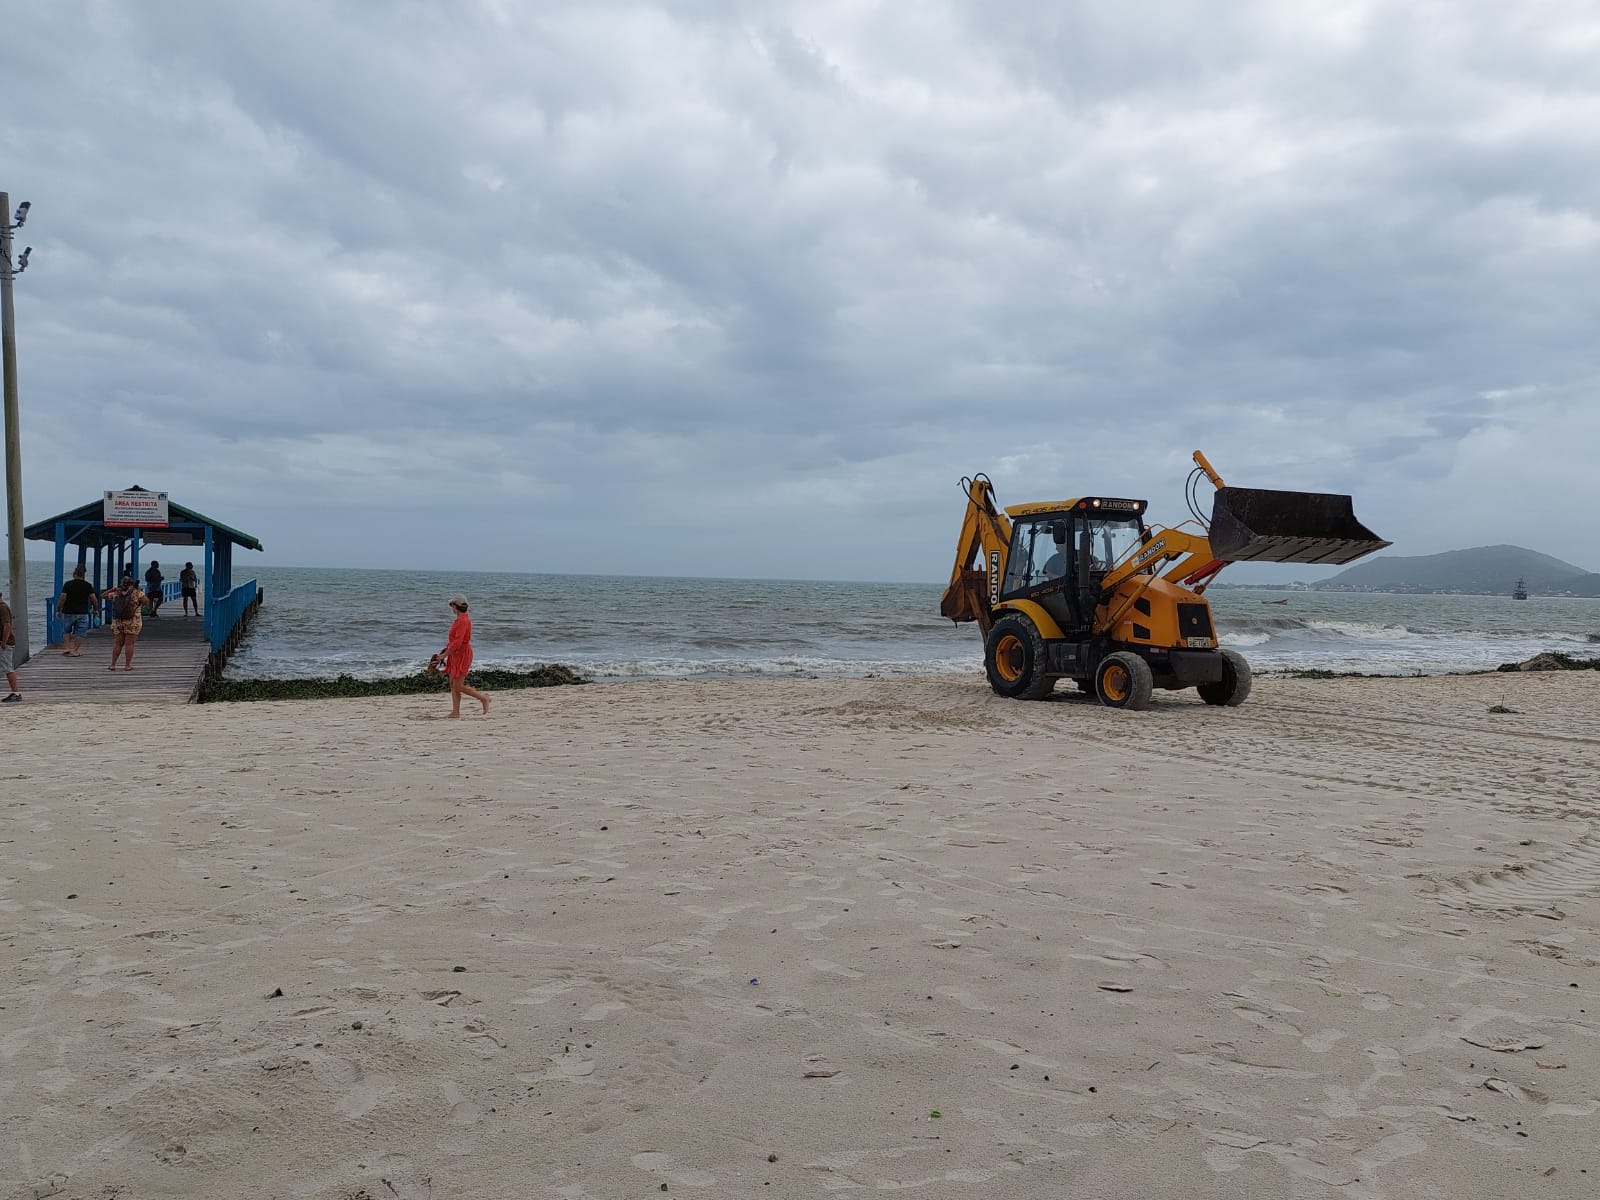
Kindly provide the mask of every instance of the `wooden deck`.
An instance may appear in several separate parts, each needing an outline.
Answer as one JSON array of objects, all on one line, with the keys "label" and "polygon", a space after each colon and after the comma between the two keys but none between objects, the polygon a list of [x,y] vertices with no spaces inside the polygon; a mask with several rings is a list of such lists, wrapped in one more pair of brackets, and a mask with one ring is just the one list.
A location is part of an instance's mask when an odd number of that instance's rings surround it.
[{"label": "wooden deck", "polygon": [[176,615],[145,620],[135,648],[133,672],[107,670],[113,639],[109,626],[94,630],[84,641],[81,657],[65,657],[59,645],[48,646],[34,654],[18,671],[24,703],[189,703],[198,688],[211,650],[199,617],[183,617],[179,608]]}]

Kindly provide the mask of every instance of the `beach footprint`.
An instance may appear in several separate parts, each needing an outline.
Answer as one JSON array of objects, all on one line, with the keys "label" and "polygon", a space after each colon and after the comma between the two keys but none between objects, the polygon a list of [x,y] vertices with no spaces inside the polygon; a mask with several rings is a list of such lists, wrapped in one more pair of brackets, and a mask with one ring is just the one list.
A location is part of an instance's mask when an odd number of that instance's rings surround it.
[{"label": "beach footprint", "polygon": [[1303,1038],[1301,1030],[1282,1016],[1263,1005],[1247,999],[1239,998],[1231,1010],[1234,1015],[1265,1031],[1276,1035]]},{"label": "beach footprint", "polygon": [[517,1077],[522,1083],[533,1083],[551,1081],[574,1081],[593,1075],[595,1068],[595,1062],[569,1044],[561,1054],[550,1056],[551,1069],[543,1074],[521,1074]]},{"label": "beach footprint", "polygon": [[391,1094],[396,1091],[397,1085],[393,1078],[383,1073],[359,1073],[356,1081],[349,1091],[340,1101],[337,1106],[338,1113],[348,1119],[360,1119],[379,1105]]},{"label": "beach footprint", "polygon": [[479,1106],[466,1097],[459,1084],[452,1081],[447,1081],[441,1085],[444,1099],[452,1123],[458,1126],[468,1127],[477,1123],[481,1116],[481,1110]]},{"label": "beach footprint", "polygon": [[678,1166],[668,1154],[657,1151],[643,1151],[633,1155],[631,1161],[634,1166],[670,1183],[690,1187],[705,1187],[714,1185],[717,1181],[715,1176],[697,1168]]}]

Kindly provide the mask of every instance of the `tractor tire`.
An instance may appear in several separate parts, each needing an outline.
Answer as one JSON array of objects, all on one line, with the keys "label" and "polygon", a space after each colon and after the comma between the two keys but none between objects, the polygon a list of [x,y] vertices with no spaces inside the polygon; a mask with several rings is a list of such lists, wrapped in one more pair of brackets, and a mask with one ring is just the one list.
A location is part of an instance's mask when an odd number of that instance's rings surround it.
[{"label": "tractor tire", "polygon": [[1115,652],[1103,659],[1097,667],[1094,679],[1096,691],[1103,705],[1137,711],[1148,707],[1153,689],[1153,677],[1150,666],[1144,659],[1130,652]]},{"label": "tractor tire", "polygon": [[985,644],[985,663],[988,680],[995,693],[1004,697],[1029,700],[1043,699],[1053,690],[1055,679],[1045,673],[1046,655],[1044,640],[1033,622],[1021,614],[1012,614],[999,619],[991,629]]},{"label": "tractor tire", "polygon": [[1197,690],[1203,701],[1209,705],[1236,707],[1242,704],[1250,693],[1252,684],[1252,673],[1249,665],[1242,655],[1232,649],[1224,649],[1220,651],[1223,660],[1223,678],[1219,683],[1197,685]]}]

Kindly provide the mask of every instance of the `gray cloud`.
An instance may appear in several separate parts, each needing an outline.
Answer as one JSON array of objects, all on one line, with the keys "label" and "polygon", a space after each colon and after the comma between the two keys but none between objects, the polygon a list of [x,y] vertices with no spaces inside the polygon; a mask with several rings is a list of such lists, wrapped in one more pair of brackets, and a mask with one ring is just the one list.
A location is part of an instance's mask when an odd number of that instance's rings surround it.
[{"label": "gray cloud", "polygon": [[1587,10],[1574,4],[1161,5],[564,4],[118,5],[82,0],[12,13],[0,65],[19,102],[0,139],[13,199],[33,199],[34,266],[17,288],[28,509],[33,520],[135,479],[262,535],[277,562],[937,579],[948,570],[963,473],[989,471],[1007,503],[1086,491],[1149,496],[1157,517],[1180,518],[1188,450],[1203,446],[1233,482],[1354,492],[1359,513],[1410,554],[1510,540],[1600,568],[1593,507],[1595,269],[1600,251],[1600,171],[1590,150],[1600,103]]}]

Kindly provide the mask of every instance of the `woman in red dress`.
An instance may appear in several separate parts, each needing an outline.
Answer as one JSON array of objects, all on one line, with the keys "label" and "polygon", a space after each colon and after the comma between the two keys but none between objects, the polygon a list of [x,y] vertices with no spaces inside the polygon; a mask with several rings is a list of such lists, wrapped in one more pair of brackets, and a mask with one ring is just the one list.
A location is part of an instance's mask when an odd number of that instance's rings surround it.
[{"label": "woman in red dress", "polygon": [[473,660],[471,641],[471,621],[468,615],[468,600],[463,594],[457,594],[449,602],[451,608],[456,614],[448,635],[447,646],[433,657],[431,665],[442,665],[449,680],[452,704],[451,718],[459,718],[462,694],[467,695],[479,701],[485,715],[489,710],[490,698],[464,682]]}]

